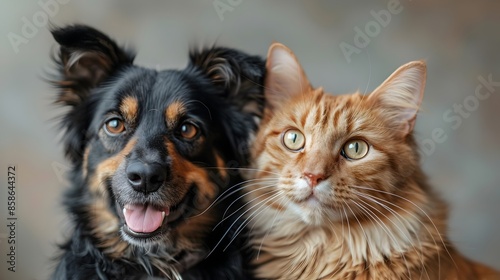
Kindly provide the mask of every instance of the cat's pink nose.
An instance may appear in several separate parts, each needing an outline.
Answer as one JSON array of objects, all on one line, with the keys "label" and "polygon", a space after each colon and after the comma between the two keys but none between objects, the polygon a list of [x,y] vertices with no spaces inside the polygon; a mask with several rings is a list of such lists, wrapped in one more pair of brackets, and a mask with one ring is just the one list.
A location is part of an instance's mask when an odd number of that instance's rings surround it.
[{"label": "cat's pink nose", "polygon": [[314,188],[317,184],[325,179],[325,175],[323,174],[314,174],[307,172],[303,174],[307,179],[309,182],[311,188]]}]

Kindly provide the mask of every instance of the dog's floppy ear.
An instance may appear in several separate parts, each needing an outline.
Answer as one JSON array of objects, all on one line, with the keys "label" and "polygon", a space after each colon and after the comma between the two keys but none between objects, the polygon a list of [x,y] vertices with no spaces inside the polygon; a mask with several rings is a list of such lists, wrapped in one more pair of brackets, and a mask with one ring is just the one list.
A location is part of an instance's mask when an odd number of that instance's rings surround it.
[{"label": "dog's floppy ear", "polygon": [[248,145],[251,135],[256,129],[263,112],[264,102],[263,85],[265,73],[265,62],[260,56],[254,56],[232,49],[220,47],[214,47],[198,51],[191,51],[190,56],[190,60],[191,64],[202,71],[211,81],[221,95],[229,104],[231,108],[221,110],[223,117],[222,124],[224,128],[224,132],[232,148],[234,157],[242,164],[246,164],[246,160],[249,148]]},{"label": "dog's floppy ear", "polygon": [[60,89],[56,103],[72,107],[62,119],[62,127],[66,130],[64,142],[66,154],[75,161],[81,158],[85,136],[91,117],[91,106],[87,102],[93,90],[115,72],[121,68],[132,64],[134,57],[132,52],[123,50],[110,38],[96,29],[82,25],[74,25],[61,28],[55,28],[51,30],[53,37],[60,46],[59,51],[54,60],[57,65],[57,77],[51,82]]}]

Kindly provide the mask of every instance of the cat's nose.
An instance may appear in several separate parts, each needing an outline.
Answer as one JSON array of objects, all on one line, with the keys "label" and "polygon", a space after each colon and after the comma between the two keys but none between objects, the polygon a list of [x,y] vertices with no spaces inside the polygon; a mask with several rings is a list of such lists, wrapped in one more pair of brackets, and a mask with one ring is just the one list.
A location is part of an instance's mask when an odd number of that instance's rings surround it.
[{"label": "cat's nose", "polygon": [[315,186],[326,178],[324,174],[315,174],[307,172],[305,172],[304,175],[307,179],[311,188],[317,187]]}]

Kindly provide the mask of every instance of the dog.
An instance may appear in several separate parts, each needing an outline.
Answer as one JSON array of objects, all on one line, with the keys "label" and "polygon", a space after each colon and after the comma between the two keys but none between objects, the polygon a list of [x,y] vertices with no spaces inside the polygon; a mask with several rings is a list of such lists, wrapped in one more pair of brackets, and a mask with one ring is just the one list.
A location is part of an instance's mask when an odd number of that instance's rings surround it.
[{"label": "dog", "polygon": [[220,199],[224,191],[242,180],[232,167],[245,165],[249,140],[256,128],[264,104],[262,87],[266,64],[263,59],[234,49],[219,47],[211,47],[190,51],[188,64],[185,69],[159,71],[134,65],[134,52],[121,47],[106,35],[92,27],[79,25],[51,28],[51,33],[60,47],[53,58],[57,67],[51,82],[58,90],[55,102],[67,108],[60,121],[64,134],[62,141],[66,155],[73,166],[69,176],[71,187],[64,195],[64,204],[72,220],[74,228],[68,240],[63,245],[52,279],[247,279],[244,242],[235,236],[233,220],[222,217],[229,203],[238,203],[237,199]]}]

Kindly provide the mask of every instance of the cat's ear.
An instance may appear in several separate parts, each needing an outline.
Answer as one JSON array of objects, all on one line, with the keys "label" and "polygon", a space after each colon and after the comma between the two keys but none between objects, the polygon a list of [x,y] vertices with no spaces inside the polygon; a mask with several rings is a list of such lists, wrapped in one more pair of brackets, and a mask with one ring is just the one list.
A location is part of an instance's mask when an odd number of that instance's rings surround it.
[{"label": "cat's ear", "polygon": [[426,63],[423,61],[413,61],[400,67],[369,96],[369,100],[374,103],[374,108],[378,108],[383,116],[393,127],[391,128],[400,131],[405,136],[412,132],[415,122],[416,116],[423,98],[426,79]]},{"label": "cat's ear", "polygon": [[268,52],[266,66],[267,74],[265,81],[265,94],[267,105],[273,108],[277,108],[287,100],[296,95],[301,94],[311,89],[310,84],[298,60],[291,50],[282,44],[278,43],[273,43],[270,47]]}]

